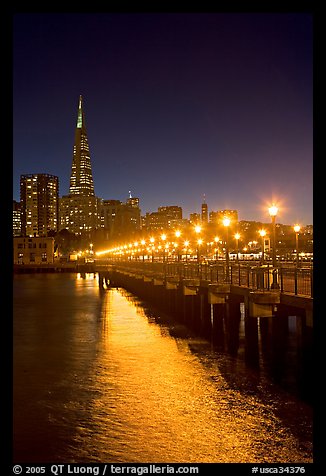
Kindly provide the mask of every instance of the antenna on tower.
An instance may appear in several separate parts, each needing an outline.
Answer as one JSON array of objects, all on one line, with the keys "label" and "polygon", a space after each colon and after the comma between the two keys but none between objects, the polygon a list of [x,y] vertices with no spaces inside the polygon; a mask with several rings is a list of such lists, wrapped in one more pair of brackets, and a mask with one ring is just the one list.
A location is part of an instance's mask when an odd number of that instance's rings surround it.
[{"label": "antenna on tower", "polygon": [[206,196],[204,192],[203,197],[203,203],[206,203]]},{"label": "antenna on tower", "polygon": [[132,198],[131,191],[129,191],[129,198],[131,199]]}]

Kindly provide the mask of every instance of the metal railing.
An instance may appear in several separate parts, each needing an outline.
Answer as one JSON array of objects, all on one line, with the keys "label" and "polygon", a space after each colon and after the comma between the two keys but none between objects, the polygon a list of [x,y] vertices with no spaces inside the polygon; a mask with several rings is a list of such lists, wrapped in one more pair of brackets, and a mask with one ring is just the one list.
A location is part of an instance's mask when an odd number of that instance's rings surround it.
[{"label": "metal railing", "polygon": [[244,286],[256,290],[268,291],[272,289],[276,289],[283,293],[313,297],[313,267],[302,268],[291,265],[273,267],[269,265],[260,266],[247,263],[230,263],[227,270],[225,262],[208,263],[162,262],[130,261],[96,260],[95,266],[113,265],[120,269],[128,270],[137,273],[142,273],[163,278],[176,277],[187,279],[188,278],[195,278],[221,284],[228,283],[239,286]]}]

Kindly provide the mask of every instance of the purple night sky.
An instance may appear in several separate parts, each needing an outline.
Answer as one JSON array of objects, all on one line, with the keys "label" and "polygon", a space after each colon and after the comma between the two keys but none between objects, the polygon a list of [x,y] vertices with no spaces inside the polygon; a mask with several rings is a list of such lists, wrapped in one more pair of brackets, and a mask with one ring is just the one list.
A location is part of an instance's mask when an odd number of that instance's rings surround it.
[{"label": "purple night sky", "polygon": [[187,219],[190,212],[200,212],[204,194],[210,211],[228,208],[239,210],[239,220],[270,221],[267,206],[274,200],[281,204],[277,222],[304,225],[313,223],[313,70],[312,58],[313,16],[308,13],[51,13],[19,13],[14,15],[13,66],[13,198],[19,201],[19,178],[22,173],[46,173],[58,175],[60,183],[60,196],[68,194],[79,94],[83,96],[85,117],[90,149],[95,192],[98,197],[126,201],[130,189],[133,196],[139,197],[142,214],[156,210],[159,205],[180,205]]}]

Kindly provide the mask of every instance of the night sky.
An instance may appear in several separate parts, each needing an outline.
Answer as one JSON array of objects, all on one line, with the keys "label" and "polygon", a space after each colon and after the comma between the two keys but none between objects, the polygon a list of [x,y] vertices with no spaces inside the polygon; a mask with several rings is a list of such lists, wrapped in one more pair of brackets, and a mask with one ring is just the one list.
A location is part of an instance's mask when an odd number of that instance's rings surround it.
[{"label": "night sky", "polygon": [[274,199],[280,206],[277,223],[306,225],[313,223],[313,74],[312,53],[313,17],[308,13],[86,13],[58,14],[19,13],[13,16],[13,198],[19,201],[19,178],[22,173],[47,173],[59,176],[60,196],[68,194],[79,94],[83,96],[85,115],[96,195],[100,198],[126,200],[131,192],[132,196],[139,197],[142,215],[164,205],[180,205],[187,219],[190,212],[200,212],[204,195],[209,210],[237,209],[241,220],[269,221],[268,206]]}]

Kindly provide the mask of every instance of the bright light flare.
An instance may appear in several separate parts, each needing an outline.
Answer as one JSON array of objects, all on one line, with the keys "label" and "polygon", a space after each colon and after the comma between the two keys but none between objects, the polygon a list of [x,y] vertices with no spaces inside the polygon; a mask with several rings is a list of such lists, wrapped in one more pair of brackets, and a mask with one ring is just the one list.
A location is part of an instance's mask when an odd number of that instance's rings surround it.
[{"label": "bright light flare", "polygon": [[278,212],[278,207],[274,204],[271,205],[273,206],[270,206],[268,210],[269,210],[269,215],[272,217],[276,216]]}]

